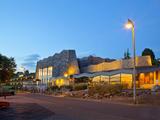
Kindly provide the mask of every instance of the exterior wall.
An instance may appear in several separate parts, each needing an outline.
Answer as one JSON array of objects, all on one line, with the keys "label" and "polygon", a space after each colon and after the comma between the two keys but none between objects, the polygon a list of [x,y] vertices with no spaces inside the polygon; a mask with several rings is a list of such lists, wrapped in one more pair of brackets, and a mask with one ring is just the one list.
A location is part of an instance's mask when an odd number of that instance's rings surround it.
[{"label": "exterior wall", "polygon": [[93,77],[92,82],[103,82],[111,84],[122,84],[126,85],[127,88],[132,88],[132,74],[115,74],[117,75],[107,76],[101,75]]},{"label": "exterior wall", "polygon": [[155,85],[160,85],[160,71],[153,71],[155,72],[141,73],[138,75],[139,87],[142,88],[149,89],[153,87]]},{"label": "exterior wall", "polygon": [[49,82],[50,78],[55,77],[64,76],[64,74],[70,75],[74,74],[78,74],[79,73],[79,69],[76,55],[75,50],[63,50],[61,53],[57,54],[57,53],[54,55],[50,57],[44,59],[37,62],[36,71],[36,79],[40,79],[41,81],[41,83],[43,83],[47,84]]},{"label": "exterior wall", "polygon": [[[147,89],[151,89],[154,85],[160,85],[160,71],[153,71],[155,72],[142,73],[138,74],[136,80],[137,88]],[[132,74],[128,74],[120,73],[122,74],[118,74],[109,76],[100,75],[93,77],[92,82],[106,82],[110,84],[122,84],[127,85],[127,88],[132,88]]]},{"label": "exterior wall", "polygon": [[121,83],[127,85],[128,88],[132,88],[132,74],[121,74]]},{"label": "exterior wall", "polygon": [[92,82],[104,82],[109,83],[109,76],[100,75],[100,76],[93,77]]},{"label": "exterior wall", "polygon": [[[91,65],[87,67],[83,68],[82,69],[83,72],[94,72],[107,71],[120,69],[133,68],[133,59],[129,59],[127,60],[119,60],[111,62],[105,62],[95,65]],[[152,66],[151,60],[150,56],[139,56],[141,57],[137,57],[136,60],[136,66],[139,67]]]}]

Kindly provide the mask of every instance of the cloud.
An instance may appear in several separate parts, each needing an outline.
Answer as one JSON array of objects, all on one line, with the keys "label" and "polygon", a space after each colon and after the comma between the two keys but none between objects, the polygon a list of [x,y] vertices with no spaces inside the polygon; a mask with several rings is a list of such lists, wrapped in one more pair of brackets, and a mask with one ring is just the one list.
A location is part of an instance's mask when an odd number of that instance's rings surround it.
[{"label": "cloud", "polygon": [[21,64],[22,68],[23,67],[31,72],[35,72],[36,64],[36,62],[40,59],[40,55],[38,54],[33,54],[26,56],[23,58],[23,62]]},{"label": "cloud", "polygon": [[40,56],[41,55],[36,54],[32,54],[27,56],[26,56],[24,60],[25,61],[35,61],[39,60]]},{"label": "cloud", "polygon": [[27,67],[31,68],[36,66],[36,63],[34,62],[28,62],[20,64],[23,66],[27,66]]}]

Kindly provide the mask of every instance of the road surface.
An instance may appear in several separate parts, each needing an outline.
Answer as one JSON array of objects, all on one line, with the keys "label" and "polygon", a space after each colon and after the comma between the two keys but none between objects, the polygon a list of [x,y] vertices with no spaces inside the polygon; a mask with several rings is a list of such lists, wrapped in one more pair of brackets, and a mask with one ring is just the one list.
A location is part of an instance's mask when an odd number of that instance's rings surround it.
[{"label": "road surface", "polygon": [[[7,110],[0,110],[0,120],[160,120],[160,107],[146,106],[139,106],[120,104],[114,104],[101,102],[91,101],[79,100],[71,98],[57,97],[50,96],[37,94],[17,94],[19,95],[8,97],[7,100],[11,103],[11,107]],[[0,97],[0,101],[4,100]]]}]

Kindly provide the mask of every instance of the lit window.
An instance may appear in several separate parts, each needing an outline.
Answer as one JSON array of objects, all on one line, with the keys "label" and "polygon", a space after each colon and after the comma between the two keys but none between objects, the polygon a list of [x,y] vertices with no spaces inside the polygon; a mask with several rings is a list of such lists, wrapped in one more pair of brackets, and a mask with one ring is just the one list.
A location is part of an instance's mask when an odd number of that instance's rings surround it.
[{"label": "lit window", "polygon": [[52,75],[52,66],[48,67],[48,76],[51,77]]}]

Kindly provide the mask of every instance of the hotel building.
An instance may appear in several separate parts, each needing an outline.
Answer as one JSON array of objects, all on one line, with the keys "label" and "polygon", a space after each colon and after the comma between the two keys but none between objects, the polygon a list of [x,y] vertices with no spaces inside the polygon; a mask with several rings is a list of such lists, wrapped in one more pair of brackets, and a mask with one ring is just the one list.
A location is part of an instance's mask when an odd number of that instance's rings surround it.
[{"label": "hotel building", "polygon": [[[41,80],[41,84],[46,84],[50,82],[53,85],[68,85],[70,82],[70,76],[72,76],[72,81],[75,81],[79,79],[89,79],[93,82],[105,82],[111,84],[123,84],[127,85],[127,88],[132,88],[133,78],[133,59],[117,60],[109,62],[103,61],[100,63],[93,65],[89,65],[85,67],[80,67],[77,60],[75,51],[73,50],[65,50],[60,53],[61,54],[56,54],[53,56],[46,59],[40,60],[42,61],[37,62],[36,77],[36,78]],[[142,88],[147,89],[157,84],[160,84],[160,67],[154,66],[152,64],[150,56],[139,56],[141,57],[136,57],[136,84],[137,88]]]},{"label": "hotel building", "polygon": [[39,84],[47,86],[49,84],[55,85],[54,84],[54,83],[58,83],[60,81],[61,84],[69,84],[68,81],[60,79],[61,78],[67,77],[74,74],[79,74],[79,69],[76,55],[75,50],[63,50],[62,52],[54,54],[54,55],[44,59],[37,62],[36,71],[36,79],[38,79],[40,80]]}]

